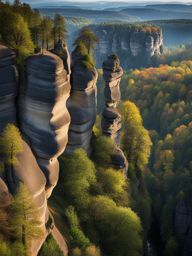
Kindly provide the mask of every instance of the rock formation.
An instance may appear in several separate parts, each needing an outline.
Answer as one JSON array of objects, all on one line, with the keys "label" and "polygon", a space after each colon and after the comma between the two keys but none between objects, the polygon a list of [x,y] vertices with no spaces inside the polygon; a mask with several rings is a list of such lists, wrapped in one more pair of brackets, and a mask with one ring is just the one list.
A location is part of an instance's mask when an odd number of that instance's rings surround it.
[{"label": "rock formation", "polygon": [[14,194],[18,186],[19,182],[23,182],[27,187],[34,200],[39,210],[41,224],[44,231],[44,236],[37,240],[33,241],[30,248],[30,256],[36,256],[48,233],[51,231],[53,224],[52,218],[49,213],[47,205],[47,197],[49,197],[57,181],[59,168],[57,158],[64,150],[67,143],[67,137],[70,117],[66,107],[66,103],[70,90],[70,85],[67,72],[64,68],[62,60],[54,54],[47,52],[42,55],[34,55],[27,60],[26,66],[26,70],[22,84],[18,84],[18,73],[14,63],[14,54],[11,50],[4,46],[0,46],[0,134],[7,123],[13,123],[20,129],[23,141],[23,151],[17,155],[18,164],[14,166],[6,166],[5,170],[0,173],[0,207],[4,207],[10,204],[11,198]]},{"label": "rock formation", "polygon": [[70,122],[70,117],[66,106],[66,102],[69,96],[70,86],[66,71],[60,58],[50,52],[46,52],[42,55],[36,55],[31,57],[27,60],[26,77],[20,96],[20,125],[23,136],[28,140],[40,167],[44,173],[47,179],[47,185],[48,195],[50,195],[52,190],[56,184],[58,179],[59,167],[57,158],[64,150],[67,143],[69,122]]},{"label": "rock formation", "polygon": [[0,45],[0,107],[0,131],[1,133],[7,123],[11,123],[15,124],[17,123],[16,116],[16,102],[15,100],[18,94],[18,73],[16,68],[14,64],[15,54],[11,50],[4,46]]},{"label": "rock formation", "polygon": [[105,86],[104,90],[105,102],[106,107],[103,111],[101,125],[103,134],[110,137],[115,141],[116,147],[115,153],[112,159],[112,163],[115,168],[123,170],[126,175],[128,167],[128,163],[126,158],[123,152],[120,148],[120,142],[121,120],[121,116],[117,108],[119,102],[121,98],[121,94],[119,84],[120,86],[121,77],[123,74],[123,70],[120,65],[120,61],[116,55],[110,55],[107,59],[103,64],[103,77],[105,81]]},{"label": "rock formation", "polygon": [[71,122],[69,132],[68,144],[65,152],[72,153],[75,149],[82,148],[90,155],[91,149],[90,144],[92,136],[92,129],[96,119],[96,92],[97,94],[96,84],[98,76],[97,71],[95,67],[91,65],[89,68],[83,65],[81,59],[82,57],[80,52],[76,49],[72,55],[72,63],[71,86],[71,92],[70,97],[68,103],[68,108],[71,118]]},{"label": "rock formation", "polygon": [[190,195],[188,198],[184,198],[179,200],[177,203],[175,211],[174,220],[174,230],[181,249],[180,255],[183,256],[187,256],[192,255],[192,243],[191,245],[192,237],[192,217],[191,219],[192,213],[192,201]]},{"label": "rock formation", "polygon": [[155,61],[154,57],[161,54],[163,50],[163,37],[161,29],[157,27],[153,27],[149,25],[142,25],[120,24],[106,24],[102,25],[94,25],[90,26],[98,37],[99,37],[100,41],[95,50],[95,57],[97,66],[100,67],[102,66],[102,60],[108,56],[114,53],[118,54],[123,68],[132,68],[147,67],[153,65]]},{"label": "rock formation", "polygon": [[51,52],[54,54],[58,55],[63,61],[64,69],[66,70],[68,77],[69,81],[70,80],[71,68],[70,57],[68,49],[65,43],[62,39],[59,39],[59,40],[55,45],[54,49]]}]

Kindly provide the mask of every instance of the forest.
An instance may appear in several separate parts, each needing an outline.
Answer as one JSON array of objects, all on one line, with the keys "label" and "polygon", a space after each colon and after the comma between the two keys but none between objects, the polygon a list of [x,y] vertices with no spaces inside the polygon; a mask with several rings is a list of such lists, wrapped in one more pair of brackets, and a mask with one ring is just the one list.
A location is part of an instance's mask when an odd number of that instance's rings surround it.
[{"label": "forest", "polygon": [[[122,170],[116,168],[112,162],[116,149],[116,144],[113,139],[103,134],[101,124],[105,106],[103,92],[104,84],[102,68],[97,70],[99,75],[97,83],[97,118],[94,126],[91,141],[91,154],[89,155],[82,149],[77,149],[71,154],[64,153],[59,157],[60,169],[59,180],[48,203],[51,214],[47,224],[51,227],[53,217],[61,233],[67,242],[70,256],[130,256],[151,255],[178,256],[182,253],[185,243],[177,218],[180,209],[184,204],[190,208],[192,189],[191,185],[192,173],[192,115],[191,111],[192,103],[192,57],[191,52],[192,46],[189,44],[177,49],[165,51],[162,55],[157,57],[155,67],[125,70],[121,80],[121,100],[118,110],[122,118],[122,126],[119,140],[121,149],[128,160],[128,170],[126,175]],[[15,0],[13,4],[5,3],[0,0],[0,42],[14,50],[16,54],[17,66],[20,73],[24,70],[26,59],[35,53],[43,55],[46,50],[51,50],[58,40],[64,40],[67,46],[67,19],[58,14],[51,18],[40,14],[39,10],[34,10],[27,4]],[[41,224],[39,220],[39,210],[33,202],[33,198],[24,183],[20,183],[16,191],[12,190],[8,205],[4,205],[0,194],[0,256],[30,256],[29,247],[32,240],[42,236]],[[22,135],[17,127],[13,124],[7,124],[0,136],[0,178],[6,176],[6,168],[18,165],[17,155],[22,151]],[[73,44],[74,50],[72,54],[73,65],[80,65],[85,72],[91,72],[94,67],[93,49],[99,40],[89,28],[82,28]],[[50,233],[39,252],[38,256],[62,256],[63,252]],[[156,28],[146,25],[144,28],[136,25],[137,31],[152,31]],[[76,22],[75,18],[68,18],[68,22]],[[112,57],[117,60],[115,53]],[[85,19],[83,23],[90,23]],[[129,29],[133,27],[128,25]]]}]

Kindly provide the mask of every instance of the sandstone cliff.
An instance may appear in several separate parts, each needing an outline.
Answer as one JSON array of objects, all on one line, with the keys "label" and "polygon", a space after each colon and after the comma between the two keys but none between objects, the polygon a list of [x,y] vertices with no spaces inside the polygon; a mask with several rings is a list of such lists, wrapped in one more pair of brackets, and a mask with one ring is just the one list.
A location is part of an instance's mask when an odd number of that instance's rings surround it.
[{"label": "sandstone cliff", "polygon": [[95,32],[95,34],[99,37],[100,41],[95,50],[95,57],[97,66],[100,67],[102,66],[102,60],[106,58],[110,55],[116,53],[119,57],[123,68],[132,68],[147,67],[153,65],[155,56],[161,54],[163,50],[163,37],[161,29],[157,27],[153,27],[145,25],[118,24],[117,24],[105,24],[101,25],[93,25],[89,27]]},{"label": "sandstone cliff", "polygon": [[32,196],[37,207],[39,209],[41,226],[44,231],[44,236],[35,241],[31,245],[31,256],[36,255],[47,235],[51,231],[53,222],[47,206],[47,199],[50,195],[54,186],[56,185],[58,178],[59,166],[57,158],[64,150],[67,143],[68,131],[70,117],[66,105],[70,90],[70,85],[67,72],[64,68],[63,61],[57,56],[51,53],[46,52],[42,55],[37,54],[27,59],[24,78],[18,83],[18,72],[14,62],[15,55],[11,50],[4,46],[0,46],[0,133],[8,123],[15,124],[21,131],[23,142],[23,151],[17,155],[18,164],[15,166],[7,166],[0,176],[0,207],[4,207],[8,205],[20,182],[24,183],[27,187]]},{"label": "sandstone cliff", "polygon": [[96,85],[98,76],[96,68],[88,63],[89,67],[83,65],[82,55],[79,49],[75,49],[72,55],[72,62],[71,85],[71,92],[70,97],[68,103],[68,108],[71,118],[71,122],[69,132],[68,144],[65,153],[72,153],[75,149],[79,148],[83,148],[89,155],[91,151],[90,143],[92,136],[92,129],[96,119],[96,115],[97,111],[96,106],[96,96],[97,90]]},{"label": "sandstone cliff", "polygon": [[126,176],[128,167],[128,163],[126,158],[123,152],[120,148],[120,142],[121,120],[121,115],[118,110],[118,103],[120,102],[121,96],[120,89],[119,84],[120,86],[121,77],[123,74],[123,70],[121,66],[120,67],[120,62],[117,56],[111,54],[103,64],[103,76],[105,83],[104,91],[105,101],[105,107],[103,111],[101,125],[103,134],[110,137],[115,141],[116,147],[115,153],[112,157],[112,163],[115,168],[123,170]]}]

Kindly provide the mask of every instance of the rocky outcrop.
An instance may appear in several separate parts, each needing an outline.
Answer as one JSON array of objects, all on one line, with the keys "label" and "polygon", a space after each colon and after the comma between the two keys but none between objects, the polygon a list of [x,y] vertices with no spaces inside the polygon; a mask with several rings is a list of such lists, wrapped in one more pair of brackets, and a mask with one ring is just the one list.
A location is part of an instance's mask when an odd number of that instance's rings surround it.
[{"label": "rocky outcrop", "polygon": [[96,25],[90,26],[94,31],[97,36],[99,37],[100,41],[95,50],[95,57],[97,66],[100,67],[102,66],[102,59],[103,59],[112,54],[115,53],[119,56],[123,68],[135,68],[152,66],[155,62],[154,57],[161,54],[163,50],[163,37],[161,29],[157,27],[153,27],[149,25],[142,25],[120,24],[105,24],[103,25]]},{"label": "rocky outcrop", "polygon": [[55,45],[54,49],[51,51],[54,55],[55,54],[60,57],[63,61],[64,69],[66,70],[68,77],[69,81],[70,80],[71,68],[70,57],[68,49],[65,43],[62,39],[59,39],[59,40]]},{"label": "rocky outcrop", "polygon": [[18,73],[16,68],[14,64],[15,55],[13,51],[2,45],[0,45],[0,107],[0,131],[1,133],[7,123],[11,123],[15,124],[17,123],[16,116],[16,98],[18,94]]},{"label": "rocky outcrop", "polygon": [[27,60],[26,71],[26,77],[20,98],[20,125],[23,136],[28,140],[40,167],[47,179],[47,192],[48,196],[51,194],[52,190],[56,184],[58,179],[59,167],[57,158],[64,150],[67,143],[68,135],[68,129],[70,121],[70,117],[66,106],[66,102],[69,96],[70,86],[68,78],[61,59],[55,55],[49,52],[46,52],[42,55],[36,55],[31,57]]},{"label": "rocky outcrop", "polygon": [[106,107],[103,111],[101,125],[103,134],[110,137],[115,141],[116,147],[115,153],[112,157],[112,163],[116,169],[121,169],[126,174],[128,167],[128,163],[126,158],[123,152],[120,148],[120,142],[121,120],[121,116],[117,108],[119,102],[121,98],[121,94],[119,84],[120,86],[121,77],[123,74],[123,70],[120,65],[120,61],[116,55],[110,55],[107,59],[103,64],[103,76],[105,83],[104,93],[105,99],[105,103]]},{"label": "rocky outcrop", "polygon": [[187,256],[192,255],[192,243],[191,245],[192,237],[192,200],[190,197],[179,200],[177,203],[175,211],[174,225],[175,231],[176,236],[179,242],[180,248],[180,255],[183,256]]},{"label": "rocky outcrop", "polygon": [[71,122],[69,132],[68,144],[65,152],[71,154],[75,149],[82,148],[90,155],[91,149],[90,144],[92,136],[92,129],[96,119],[96,112],[97,114],[96,105],[96,95],[97,91],[96,86],[98,75],[97,71],[95,67],[90,65],[89,69],[81,63],[81,53],[79,53],[75,50],[72,55],[72,63],[71,86],[71,92],[70,97],[68,103],[68,108],[71,118]]},{"label": "rocky outcrop", "polygon": [[[44,234],[40,239],[33,241],[30,248],[30,256],[36,256],[47,235],[52,229],[53,225],[53,221],[47,206],[47,200],[57,182],[59,169],[57,158],[64,150],[67,143],[68,131],[70,117],[66,105],[70,90],[70,85],[67,72],[64,68],[63,61],[57,56],[46,51],[43,55],[34,55],[27,60],[24,80],[18,84],[18,73],[14,61],[15,55],[11,50],[4,46],[0,46],[0,134],[8,123],[14,123],[20,130],[22,135],[23,145],[23,150],[17,156],[18,164],[14,166],[6,166],[4,171],[0,173],[0,207],[5,207],[10,204],[12,196],[15,192],[20,182],[24,183],[27,187],[34,200],[40,213],[39,218]],[[0,155],[1,159],[4,156]]]}]

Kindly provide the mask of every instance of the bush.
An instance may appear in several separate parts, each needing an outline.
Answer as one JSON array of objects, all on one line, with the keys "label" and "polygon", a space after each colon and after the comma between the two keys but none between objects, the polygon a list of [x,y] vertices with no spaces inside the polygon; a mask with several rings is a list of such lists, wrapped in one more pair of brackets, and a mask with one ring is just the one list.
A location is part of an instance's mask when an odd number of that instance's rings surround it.
[{"label": "bush", "polygon": [[103,247],[106,253],[111,256],[121,255],[122,256],[139,256],[141,253],[142,245],[141,232],[142,230],[140,221],[138,217],[130,208],[118,207],[116,206],[115,202],[108,198],[104,196],[100,196],[93,198],[90,207],[90,211],[101,239]]},{"label": "bush", "polygon": [[43,245],[39,254],[39,256],[64,256],[63,253],[59,247],[55,240],[52,236],[53,235],[49,235],[49,236]]},{"label": "bush", "polygon": [[96,139],[93,150],[93,157],[97,164],[102,166],[109,166],[111,163],[111,157],[114,152],[115,148],[115,144],[113,140],[110,138],[105,136],[101,136]]},{"label": "bush", "polygon": [[105,194],[110,197],[116,202],[122,203],[123,205],[127,205],[129,200],[128,198],[128,194],[125,189],[126,189],[127,183],[124,175],[122,172],[109,168],[111,169],[100,169],[98,172],[98,181],[101,185],[102,189],[104,193]]},{"label": "bush", "polygon": [[81,248],[86,248],[90,243],[89,239],[86,237],[81,229],[77,215],[73,206],[69,206],[66,211],[66,216],[68,220],[70,227],[70,233],[72,237],[72,242],[74,246],[77,246]]},{"label": "bush", "polygon": [[88,247],[87,248],[85,252],[85,256],[101,256],[101,254],[100,249],[96,247],[93,245],[92,245]]},{"label": "bush", "polygon": [[6,242],[2,241],[0,241],[0,255],[3,256],[11,256],[12,255],[11,252],[10,247]]},{"label": "bush", "polygon": [[62,174],[60,178],[65,177],[62,181],[64,194],[65,198],[69,201],[69,204],[71,204],[75,206],[77,210],[78,211],[87,208],[89,203],[90,197],[89,190],[90,192],[91,187],[96,181],[95,171],[95,167],[91,160],[88,157],[85,151],[81,149],[77,149],[72,155],[62,157],[61,160],[61,168],[63,173]]}]

